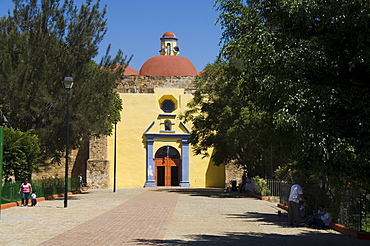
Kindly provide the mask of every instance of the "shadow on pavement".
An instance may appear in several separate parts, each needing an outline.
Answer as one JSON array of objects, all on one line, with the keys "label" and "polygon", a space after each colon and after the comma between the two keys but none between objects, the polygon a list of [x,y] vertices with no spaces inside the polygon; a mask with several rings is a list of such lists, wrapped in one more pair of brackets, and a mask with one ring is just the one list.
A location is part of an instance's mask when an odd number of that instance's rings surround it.
[{"label": "shadow on pavement", "polygon": [[238,198],[253,197],[246,193],[232,192],[225,192],[225,188],[157,188],[156,192],[172,192],[182,194],[186,194],[192,196],[200,196],[214,198]]},{"label": "shadow on pavement", "polygon": [[227,216],[231,218],[244,219],[248,221],[249,222],[253,221],[264,222],[272,224],[281,225],[279,226],[287,227],[287,218],[277,216],[279,215],[277,214],[266,213],[252,212],[248,212],[244,214],[227,214]]},{"label": "shadow on pavement", "polygon": [[292,245],[296,246],[298,245],[302,246],[323,245],[366,245],[365,242],[356,240],[351,238],[329,233],[324,234],[317,232],[307,232],[296,235],[284,235],[272,233],[261,234],[255,233],[230,233],[223,235],[188,235],[188,239],[184,240],[148,240],[138,239],[134,241],[135,245],[214,245],[218,246],[225,245],[253,245],[274,246],[285,245],[283,246]]},{"label": "shadow on pavement", "polygon": [[[43,200],[42,202],[55,201],[60,200],[64,200],[64,197],[55,197],[57,198]],[[68,196],[67,200],[81,200],[81,198],[74,196]]]}]

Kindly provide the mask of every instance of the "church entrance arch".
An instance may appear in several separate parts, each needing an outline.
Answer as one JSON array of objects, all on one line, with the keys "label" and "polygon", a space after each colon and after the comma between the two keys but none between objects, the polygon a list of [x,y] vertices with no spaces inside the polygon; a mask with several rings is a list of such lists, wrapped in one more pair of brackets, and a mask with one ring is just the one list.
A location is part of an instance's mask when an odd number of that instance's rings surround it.
[{"label": "church entrance arch", "polygon": [[181,170],[180,165],[180,155],[177,149],[170,146],[165,146],[158,149],[155,155],[155,180],[157,186],[179,186],[180,182],[179,177],[181,177],[180,170]]}]

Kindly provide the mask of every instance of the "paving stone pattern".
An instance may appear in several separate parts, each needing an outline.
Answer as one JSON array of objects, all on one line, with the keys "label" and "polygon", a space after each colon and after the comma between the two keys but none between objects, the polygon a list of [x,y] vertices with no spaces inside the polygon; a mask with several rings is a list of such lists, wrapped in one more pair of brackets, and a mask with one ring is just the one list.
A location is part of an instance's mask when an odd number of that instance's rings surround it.
[{"label": "paving stone pattern", "polygon": [[0,245],[136,245],[275,245],[323,245],[327,246],[334,245],[370,245],[369,241],[356,240],[332,230],[319,230],[303,227],[296,228],[287,226],[287,219],[278,215],[278,211],[282,211],[273,203],[256,199],[240,193],[229,192],[219,189],[200,189],[182,188],[152,189],[135,188],[131,189],[119,189],[114,194],[111,189],[95,190],[90,190],[86,193],[69,196],[68,207],[63,209],[63,198],[39,202],[36,207],[17,207],[1,210],[0,229]]},{"label": "paving stone pattern", "polygon": [[44,246],[51,245],[57,241],[59,246],[67,245],[79,245],[88,238],[89,243],[100,245],[115,245],[134,244],[138,239],[155,240],[160,240],[164,238],[173,213],[176,206],[179,194],[173,193],[158,193],[149,190],[107,212],[90,220],[86,223],[81,224],[73,229],[62,234],[43,243]]}]

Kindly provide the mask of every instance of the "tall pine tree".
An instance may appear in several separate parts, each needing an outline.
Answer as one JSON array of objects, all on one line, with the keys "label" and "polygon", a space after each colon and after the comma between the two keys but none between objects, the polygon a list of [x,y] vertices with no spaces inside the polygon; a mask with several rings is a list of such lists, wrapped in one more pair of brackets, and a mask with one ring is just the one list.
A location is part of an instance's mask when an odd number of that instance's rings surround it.
[{"label": "tall pine tree", "polygon": [[[14,128],[26,131],[33,129],[32,133],[38,136],[43,156],[47,158],[52,157],[58,161],[65,148],[65,133],[66,93],[63,83],[64,77],[73,77],[74,85],[71,91],[70,104],[70,147],[77,148],[82,141],[94,135],[111,134],[113,127],[112,123],[119,121],[119,112],[122,106],[119,97],[113,90],[128,60],[120,50],[114,59],[110,59],[109,52],[99,65],[92,60],[98,53],[98,45],[102,40],[107,30],[105,17],[106,7],[100,9],[100,1],[88,0],[78,8],[72,0],[14,0],[14,11],[0,19],[0,89],[2,93],[0,100],[0,106]],[[116,70],[116,64],[122,65]]]}]

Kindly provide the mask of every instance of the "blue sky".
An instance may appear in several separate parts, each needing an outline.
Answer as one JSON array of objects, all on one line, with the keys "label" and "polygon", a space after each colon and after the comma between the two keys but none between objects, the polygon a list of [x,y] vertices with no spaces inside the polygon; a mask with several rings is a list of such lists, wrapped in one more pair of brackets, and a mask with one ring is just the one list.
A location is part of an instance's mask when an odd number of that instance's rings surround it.
[{"label": "blue sky", "polygon": [[[114,56],[119,48],[128,56],[133,55],[133,59],[129,65],[139,71],[144,62],[148,59],[159,54],[160,44],[160,37],[167,31],[174,32],[179,39],[178,43],[181,53],[179,54],[191,60],[198,71],[201,71],[207,63],[212,63],[218,54],[220,49],[219,44],[222,32],[219,24],[214,25],[219,13],[213,8],[214,0],[174,0],[170,1],[158,0],[101,0],[101,6],[107,5],[108,32],[99,47],[99,55],[94,59],[99,63],[101,57],[105,52],[107,46],[111,43],[111,55]],[[13,4],[11,0],[0,0],[0,16],[6,15],[9,9],[13,10]],[[85,0],[75,0],[76,5],[80,5]]]}]

